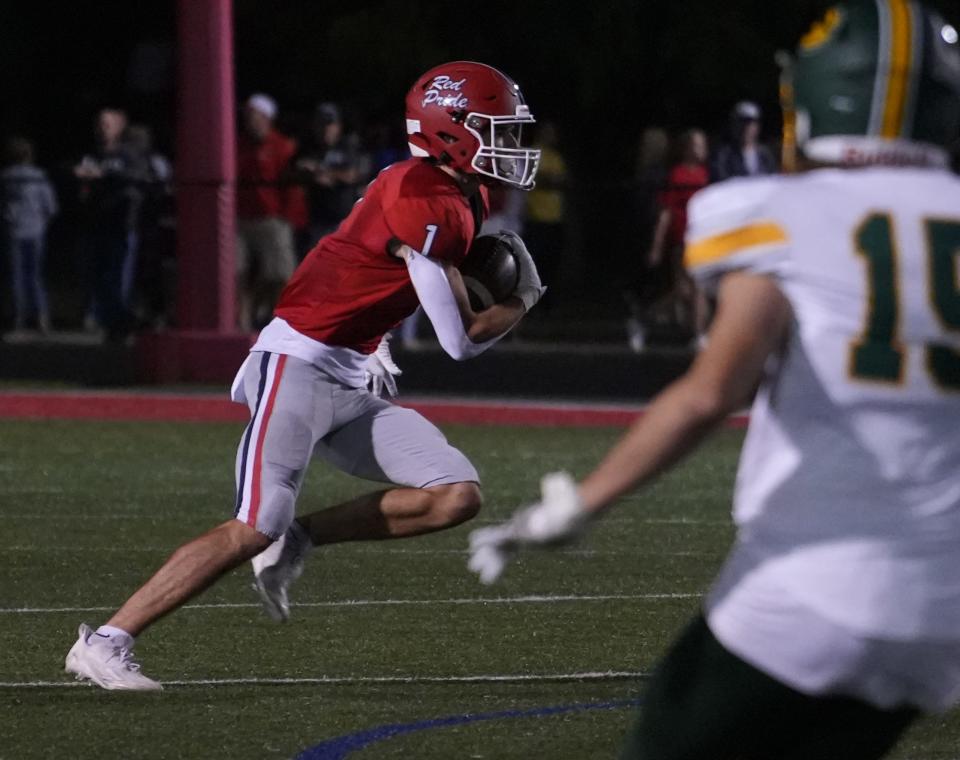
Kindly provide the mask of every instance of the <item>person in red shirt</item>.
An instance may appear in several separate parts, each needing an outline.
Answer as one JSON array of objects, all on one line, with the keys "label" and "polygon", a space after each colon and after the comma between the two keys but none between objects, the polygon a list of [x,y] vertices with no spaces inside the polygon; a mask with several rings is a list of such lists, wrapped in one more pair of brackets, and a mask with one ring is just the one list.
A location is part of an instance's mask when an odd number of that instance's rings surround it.
[{"label": "person in red shirt", "polygon": [[651,260],[654,264],[661,256],[666,256],[683,247],[687,220],[687,204],[694,194],[705,187],[709,182],[709,173],[707,165],[708,153],[708,145],[705,133],[697,129],[691,129],[681,135],[679,142],[680,161],[669,170],[666,186],[660,194],[659,201],[661,212]]},{"label": "person in red shirt", "polygon": [[643,291],[646,297],[627,301],[632,313],[628,323],[629,344],[634,351],[640,352],[646,345],[646,323],[653,319],[661,318],[664,311],[671,312],[670,319],[691,329],[694,289],[683,267],[682,257],[687,219],[687,205],[691,197],[709,184],[708,145],[706,134],[698,129],[691,129],[681,134],[678,144],[679,161],[670,168],[663,188],[656,199],[659,210],[651,246],[643,275]]},{"label": "person in red shirt", "polygon": [[305,205],[301,188],[288,183],[292,160],[297,150],[296,142],[277,131],[273,126],[277,108],[272,98],[263,94],[255,94],[246,101],[243,114],[243,126],[237,144],[237,298],[238,325],[242,331],[250,331],[256,323],[263,324],[273,308],[284,285],[293,272],[296,263],[293,233],[293,228],[305,224]]},{"label": "person in red shirt", "polygon": [[[106,688],[141,690],[162,688],[141,673],[131,654],[135,636],[246,560],[253,559],[255,586],[269,615],[283,621],[289,614],[287,591],[313,546],[346,541],[405,538],[451,527],[472,518],[480,508],[479,476],[467,458],[448,443],[440,431],[416,412],[392,404],[370,390],[396,392],[394,366],[385,335],[420,304],[435,328],[442,349],[459,361],[480,354],[509,331],[544,293],[531,256],[518,236],[510,238],[519,269],[519,283],[511,296],[481,312],[473,312],[457,267],[464,260],[488,210],[486,187],[498,183],[527,189],[532,188],[540,152],[521,146],[521,129],[534,121],[517,85],[502,73],[480,63],[454,62],[427,71],[407,95],[407,129],[412,158],[384,168],[336,231],[320,240],[300,265],[282,293],[273,321],[264,328],[233,383],[232,399],[248,404],[252,416],[237,451],[235,517],[185,545],[97,631],[84,624],[66,662],[67,670]],[[295,506],[306,468],[316,456],[353,475],[387,483],[385,489],[294,519]]]}]

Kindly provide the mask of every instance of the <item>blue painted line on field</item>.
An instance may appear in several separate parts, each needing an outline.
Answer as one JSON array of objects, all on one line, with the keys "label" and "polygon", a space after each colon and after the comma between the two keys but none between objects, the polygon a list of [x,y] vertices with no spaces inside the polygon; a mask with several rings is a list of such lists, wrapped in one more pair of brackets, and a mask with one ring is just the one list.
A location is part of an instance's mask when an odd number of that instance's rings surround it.
[{"label": "blue painted line on field", "polygon": [[410,733],[486,721],[534,717],[544,717],[597,710],[610,710],[638,706],[641,702],[640,698],[595,703],[580,703],[564,705],[539,707],[522,710],[505,710],[493,712],[456,715],[407,723],[388,724],[330,739],[306,749],[296,756],[295,760],[342,760],[350,754],[382,741]]}]

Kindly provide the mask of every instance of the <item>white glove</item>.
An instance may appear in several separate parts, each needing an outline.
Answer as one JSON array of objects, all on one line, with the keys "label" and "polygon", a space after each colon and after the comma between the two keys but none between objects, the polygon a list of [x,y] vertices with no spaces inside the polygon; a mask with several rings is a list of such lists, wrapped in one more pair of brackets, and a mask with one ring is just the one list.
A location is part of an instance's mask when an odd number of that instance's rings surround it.
[{"label": "white glove", "polygon": [[542,498],[540,502],[519,510],[505,523],[473,531],[470,535],[470,557],[467,568],[479,575],[482,583],[491,584],[496,581],[519,548],[526,546],[558,546],[573,540],[581,533],[590,515],[583,508],[576,483],[567,472],[558,472],[545,475],[541,481]]},{"label": "white glove", "polygon": [[381,340],[375,352],[366,359],[364,366],[364,379],[365,385],[370,392],[379,397],[383,397],[385,392],[391,397],[396,397],[398,393],[396,377],[403,373],[393,360],[389,347],[390,335],[386,333]]},{"label": "white glove", "polygon": [[546,291],[546,287],[542,285],[535,263],[524,242],[516,232],[502,229],[500,234],[509,237],[519,268],[519,274],[518,283],[512,294],[522,301],[527,312],[537,303]]}]

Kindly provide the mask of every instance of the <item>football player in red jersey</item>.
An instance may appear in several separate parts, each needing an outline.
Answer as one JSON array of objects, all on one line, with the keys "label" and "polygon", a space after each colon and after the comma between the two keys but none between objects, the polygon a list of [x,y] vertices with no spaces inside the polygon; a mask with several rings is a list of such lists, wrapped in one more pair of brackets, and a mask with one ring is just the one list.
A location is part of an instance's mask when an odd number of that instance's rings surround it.
[{"label": "football player in red jersey", "polygon": [[[271,617],[284,621],[289,613],[286,590],[302,571],[304,558],[313,546],[346,541],[403,538],[452,527],[474,517],[482,504],[477,472],[465,456],[449,444],[439,430],[414,411],[391,404],[366,387],[395,393],[395,367],[384,336],[420,305],[431,320],[443,350],[459,361],[479,354],[508,332],[540,298],[543,291],[534,263],[518,237],[515,242],[520,277],[513,296],[481,312],[472,311],[458,269],[487,212],[487,185],[498,183],[531,189],[540,153],[521,146],[521,129],[534,121],[517,85],[500,71],[479,63],[453,62],[430,70],[414,84],[405,101],[411,159],[384,168],[334,234],[324,237],[302,262],[283,292],[272,322],[263,330],[233,384],[232,399],[248,404],[252,415],[237,452],[235,517],[182,547],[97,631],[82,624],[79,638],[67,658],[66,669],[109,689],[157,690],[161,685],[141,673],[131,654],[135,636],[245,561],[253,558],[255,585]],[[348,473],[389,484],[386,489],[294,519],[296,500],[311,458],[320,457]]]}]

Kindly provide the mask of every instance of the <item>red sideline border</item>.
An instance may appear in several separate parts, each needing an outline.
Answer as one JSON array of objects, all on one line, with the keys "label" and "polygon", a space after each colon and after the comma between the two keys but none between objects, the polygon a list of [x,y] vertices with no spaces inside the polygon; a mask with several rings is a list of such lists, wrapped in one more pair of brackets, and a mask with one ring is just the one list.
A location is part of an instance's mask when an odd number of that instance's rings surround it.
[{"label": "red sideline border", "polygon": [[[151,392],[2,392],[0,396],[0,419],[32,419],[212,422],[246,422],[250,416],[247,408],[220,396],[200,395],[180,395]],[[502,425],[534,427],[626,427],[643,413],[643,406],[546,403],[542,402],[442,400],[412,399],[401,402],[437,424]],[[749,420],[746,414],[729,417],[728,426],[744,428]]]}]

